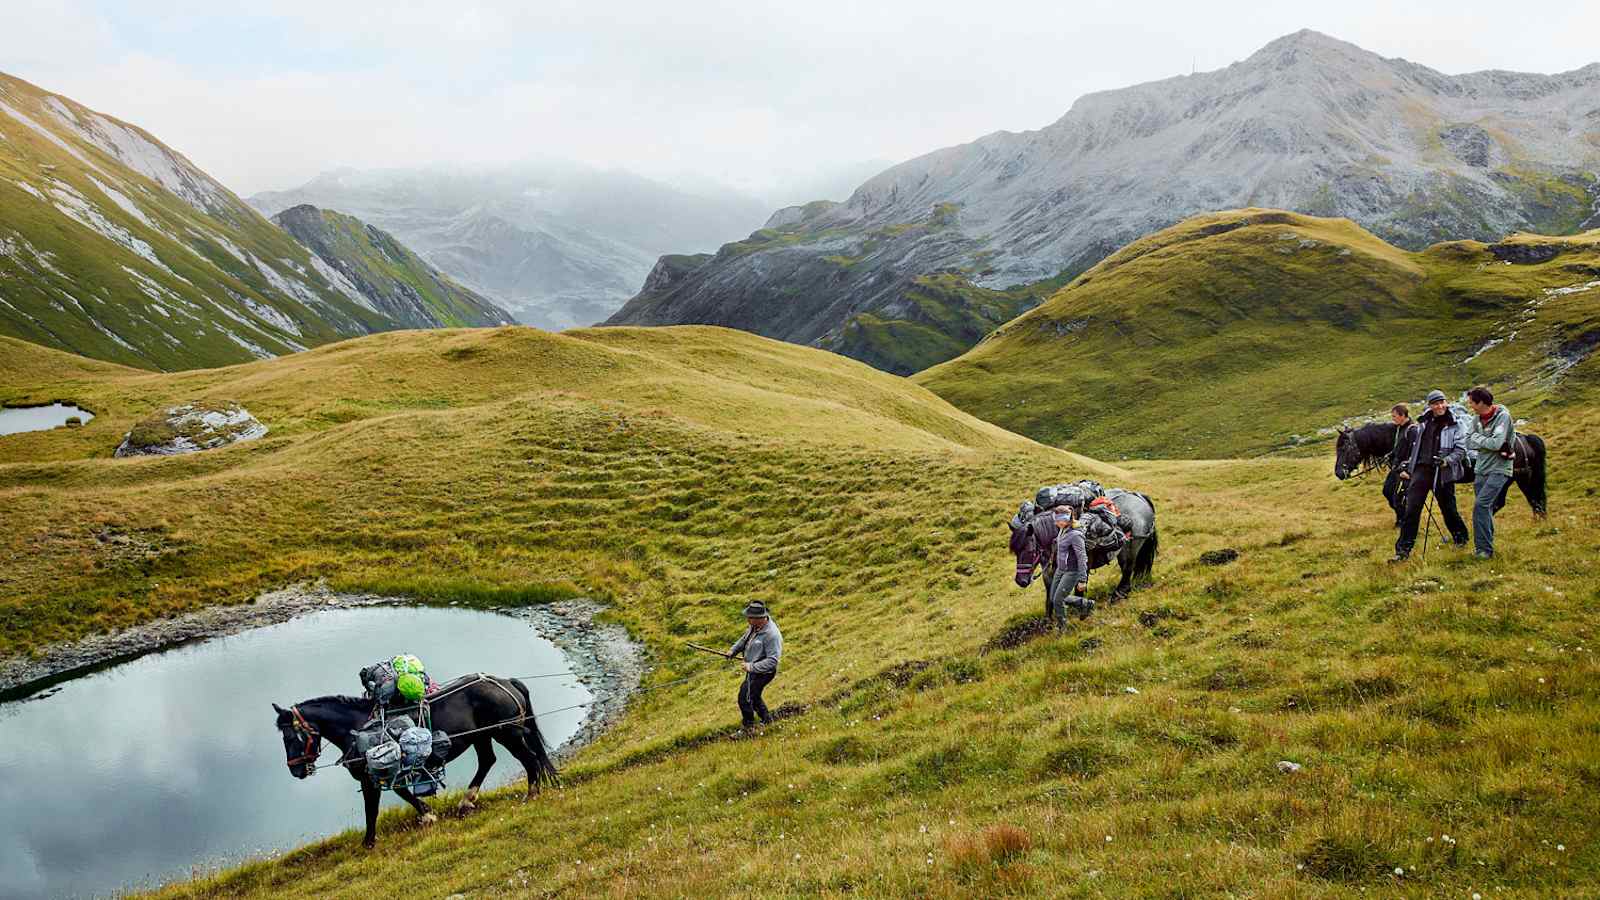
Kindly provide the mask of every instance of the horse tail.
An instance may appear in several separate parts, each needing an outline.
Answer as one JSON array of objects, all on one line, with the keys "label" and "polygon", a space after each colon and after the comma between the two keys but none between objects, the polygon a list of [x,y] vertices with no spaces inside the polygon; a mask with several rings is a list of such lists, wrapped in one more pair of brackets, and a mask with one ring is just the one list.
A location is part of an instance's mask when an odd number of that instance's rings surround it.
[{"label": "horse tail", "polygon": [[530,773],[530,781],[540,781],[554,785],[559,782],[559,774],[549,755],[548,748],[538,727],[537,720],[534,716],[530,692],[523,682],[514,678],[508,680],[520,694],[529,717],[520,724],[518,733],[524,745],[535,761],[534,771]]},{"label": "horse tail", "polygon": [[1155,504],[1146,494],[1138,494],[1151,508],[1151,533],[1148,539],[1142,544],[1134,562],[1132,577],[1136,579],[1148,579],[1153,577],[1153,569],[1158,550],[1159,541],[1158,532],[1155,522]]},{"label": "horse tail", "polygon": [[1528,498],[1536,516],[1544,516],[1547,512],[1547,448],[1545,442],[1538,435],[1523,435],[1532,451],[1529,460],[1529,487]]}]

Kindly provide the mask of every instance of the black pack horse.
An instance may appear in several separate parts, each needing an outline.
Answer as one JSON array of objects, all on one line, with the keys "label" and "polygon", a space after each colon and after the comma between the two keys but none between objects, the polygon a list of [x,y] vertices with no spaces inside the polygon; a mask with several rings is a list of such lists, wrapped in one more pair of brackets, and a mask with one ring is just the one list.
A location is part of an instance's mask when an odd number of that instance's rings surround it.
[{"label": "black pack horse", "polygon": [[[1131,535],[1116,555],[1122,578],[1111,594],[1113,601],[1127,597],[1133,589],[1135,580],[1145,581],[1151,578],[1159,544],[1153,503],[1147,495],[1113,487],[1104,493],[1132,523]],[[1050,559],[1059,531],[1053,516],[1041,513],[1024,522],[1015,516],[1009,524],[1011,531],[1010,548],[1017,560],[1015,580],[1020,588],[1031,585],[1036,570]],[[1110,562],[1109,558],[1099,559],[1091,552],[1089,566],[1096,568]],[[1049,593],[1051,585],[1045,582],[1045,616],[1050,617]]]},{"label": "black pack horse", "polygon": [[[528,690],[521,681],[478,674],[459,678],[441,687],[430,704],[431,726],[452,736],[447,763],[473,746],[478,752],[478,767],[460,808],[473,810],[480,788],[496,759],[492,744],[497,742],[524,766],[528,783],[526,799],[537,794],[542,783],[555,783],[557,774],[534,717]],[[365,771],[365,760],[350,758],[353,733],[372,720],[376,703],[365,697],[327,696],[304,701],[286,708],[273,704],[277,717],[276,726],[282,735],[289,772],[299,780],[314,774],[324,739],[341,751],[340,763],[362,785],[366,830],[363,846],[373,847],[381,790]],[[395,792],[415,808],[424,826],[437,821],[426,802],[402,788]]]},{"label": "black pack horse", "polygon": [[[1400,427],[1388,422],[1375,422],[1356,428],[1340,428],[1336,442],[1334,474],[1340,481],[1378,471],[1387,472],[1382,493],[1396,515],[1397,525],[1403,512],[1404,494],[1397,471],[1398,461],[1393,456]],[[1528,501],[1535,517],[1544,517],[1547,511],[1547,450],[1545,442],[1538,436],[1518,432],[1514,439],[1513,478],[1496,498],[1494,509],[1497,513],[1505,506],[1511,483],[1515,483]]]}]

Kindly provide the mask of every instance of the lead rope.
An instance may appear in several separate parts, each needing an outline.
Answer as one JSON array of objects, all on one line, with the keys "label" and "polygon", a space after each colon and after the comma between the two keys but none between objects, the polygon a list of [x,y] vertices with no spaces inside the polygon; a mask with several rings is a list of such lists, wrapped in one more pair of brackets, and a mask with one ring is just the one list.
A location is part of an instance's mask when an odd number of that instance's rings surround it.
[{"label": "lead rope", "polygon": [[[538,713],[528,712],[524,715],[482,727],[457,733],[446,733],[452,741],[457,738],[510,725],[569,710],[593,706],[598,701],[589,701]],[[633,693],[644,693],[684,683],[709,672],[720,671],[716,669],[708,669],[692,675],[666,682],[639,688]],[[346,766],[362,760],[355,758],[338,760],[333,765]],[[379,707],[380,718],[383,713],[383,707]],[[519,710],[524,709],[519,701],[518,706]],[[481,677],[488,678],[482,673],[476,673]],[[463,684],[452,690],[467,686]]]}]

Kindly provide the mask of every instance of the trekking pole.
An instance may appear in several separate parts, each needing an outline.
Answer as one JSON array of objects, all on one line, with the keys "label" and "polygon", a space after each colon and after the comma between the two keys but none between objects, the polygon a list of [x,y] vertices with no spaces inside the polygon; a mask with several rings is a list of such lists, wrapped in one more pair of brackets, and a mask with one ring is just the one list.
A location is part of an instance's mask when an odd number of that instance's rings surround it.
[{"label": "trekking pole", "polygon": [[1432,524],[1434,523],[1433,504],[1438,484],[1439,466],[1435,464],[1433,474],[1433,478],[1426,506],[1428,521],[1425,531],[1422,560],[1425,564]]},{"label": "trekking pole", "polygon": [[713,654],[730,660],[735,658],[734,654],[728,653],[723,651],[689,642],[686,642],[687,646],[693,649]]}]

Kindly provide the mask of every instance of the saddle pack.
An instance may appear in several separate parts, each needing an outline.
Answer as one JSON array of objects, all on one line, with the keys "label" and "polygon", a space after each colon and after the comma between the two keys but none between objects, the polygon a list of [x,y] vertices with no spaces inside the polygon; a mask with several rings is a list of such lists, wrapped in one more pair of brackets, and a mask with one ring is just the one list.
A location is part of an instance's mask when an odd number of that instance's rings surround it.
[{"label": "saddle pack", "polygon": [[431,728],[431,710],[426,698],[437,690],[418,657],[406,654],[361,669],[360,678],[368,697],[375,701],[372,719],[354,732],[350,758],[364,760],[367,774],[380,789],[406,789],[415,796],[430,796],[444,786],[443,767],[452,747],[449,735]]}]

